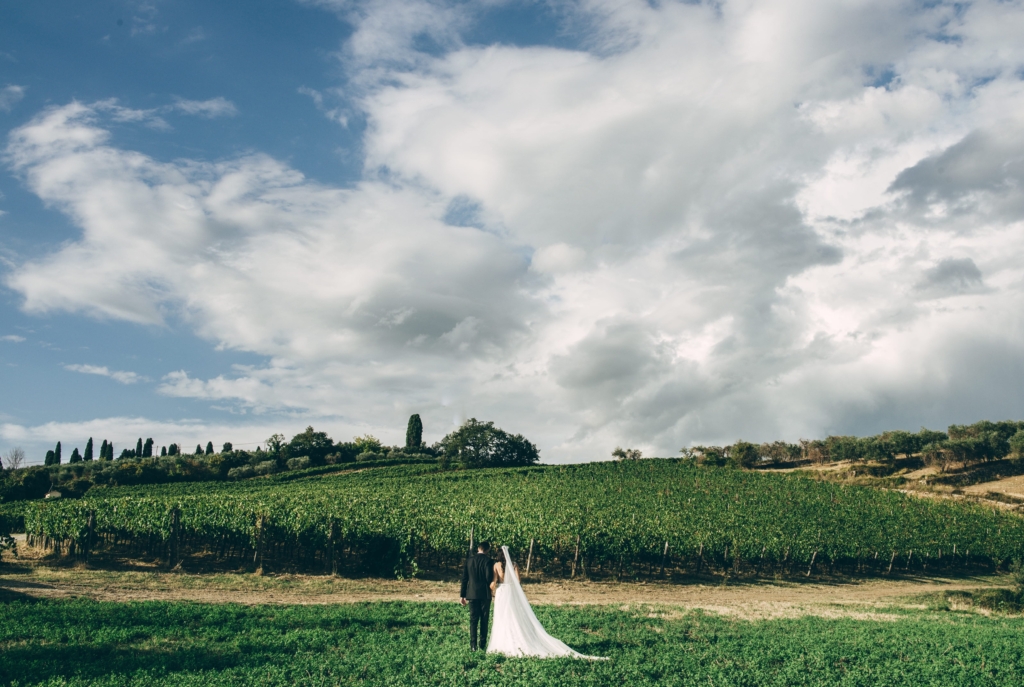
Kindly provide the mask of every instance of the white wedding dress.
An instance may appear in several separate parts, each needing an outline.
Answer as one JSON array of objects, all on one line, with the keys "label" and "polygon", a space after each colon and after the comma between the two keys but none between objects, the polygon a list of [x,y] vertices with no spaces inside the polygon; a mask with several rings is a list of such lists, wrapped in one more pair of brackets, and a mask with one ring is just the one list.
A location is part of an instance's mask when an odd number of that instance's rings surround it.
[{"label": "white wedding dress", "polygon": [[547,633],[535,615],[521,586],[515,566],[510,564],[511,558],[508,547],[502,546],[506,563],[503,583],[497,585],[493,602],[494,612],[489,641],[486,649],[488,653],[500,653],[508,656],[557,657],[567,657],[603,661],[605,657],[586,656],[575,651],[565,644]]}]

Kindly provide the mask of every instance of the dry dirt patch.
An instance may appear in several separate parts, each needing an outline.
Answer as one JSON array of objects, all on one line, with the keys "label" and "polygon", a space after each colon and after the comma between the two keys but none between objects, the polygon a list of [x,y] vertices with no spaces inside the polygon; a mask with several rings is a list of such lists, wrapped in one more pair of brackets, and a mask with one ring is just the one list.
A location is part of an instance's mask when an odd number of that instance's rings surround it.
[{"label": "dry dirt patch", "polygon": [[[329,604],[383,601],[457,602],[459,589],[457,581],[358,579],[313,575],[193,574],[153,569],[124,571],[98,570],[81,565],[65,567],[51,565],[24,549],[22,562],[0,566],[0,593],[46,598],[83,598],[118,602],[147,600],[253,604]],[[598,582],[585,580],[526,580],[525,591],[533,603],[543,605],[571,605],[648,606],[681,610],[698,609],[746,619],[809,616],[896,619],[887,609],[923,607],[907,599],[949,591],[1008,586],[1008,581],[998,577],[932,578],[851,580],[834,583],[768,581],[729,583],[698,581],[687,583]]]}]

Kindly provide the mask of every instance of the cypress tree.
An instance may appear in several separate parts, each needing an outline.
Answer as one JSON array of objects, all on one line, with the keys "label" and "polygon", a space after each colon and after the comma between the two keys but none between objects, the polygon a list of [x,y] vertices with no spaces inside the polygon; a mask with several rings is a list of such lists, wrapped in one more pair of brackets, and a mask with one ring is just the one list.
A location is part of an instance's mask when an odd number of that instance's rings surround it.
[{"label": "cypress tree", "polygon": [[207,441],[206,444],[206,455],[211,456],[213,455],[213,442],[211,441]]},{"label": "cypress tree", "polygon": [[152,457],[153,453],[154,442],[152,438],[147,438],[142,451],[142,457]]},{"label": "cypress tree", "polygon": [[203,454],[203,450],[201,444],[197,444],[195,452],[195,456],[199,456]]},{"label": "cypress tree", "polygon": [[53,450],[48,450],[45,457],[44,462],[44,466],[50,466],[55,464],[55,455]]},{"label": "cypress tree", "polygon": [[406,436],[406,448],[412,448],[419,449],[422,443],[422,439],[423,425],[419,414],[414,414],[409,417]]},{"label": "cypress tree", "polygon": [[107,460],[107,452],[108,442],[104,439],[101,445],[100,452],[100,460]]},{"label": "cypress tree", "polygon": [[137,442],[135,453],[135,457],[143,457],[143,442],[141,436]]},{"label": "cypress tree", "polygon": [[90,437],[87,442],[84,452],[83,456],[83,460],[89,462],[93,461],[94,457],[93,444],[93,439],[94,438]]},{"label": "cypress tree", "polygon": [[54,462],[53,464],[57,465],[61,464],[62,452],[61,443],[62,442],[58,441],[54,450]]},{"label": "cypress tree", "polygon": [[69,460],[69,463],[77,463],[82,462],[82,457],[79,452],[76,446],[73,451]]},{"label": "cypress tree", "polygon": [[161,456],[164,457],[168,455],[167,447],[163,446],[162,448],[161,446]]}]

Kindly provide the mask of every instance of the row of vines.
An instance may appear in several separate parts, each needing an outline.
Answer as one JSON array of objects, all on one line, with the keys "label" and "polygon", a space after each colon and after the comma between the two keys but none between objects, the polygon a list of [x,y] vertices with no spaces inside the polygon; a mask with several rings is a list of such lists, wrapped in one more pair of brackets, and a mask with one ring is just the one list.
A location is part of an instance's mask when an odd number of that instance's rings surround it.
[{"label": "row of vines", "polygon": [[96,544],[125,545],[181,557],[192,553],[333,570],[362,570],[385,573],[456,566],[471,537],[509,546],[521,560],[552,575],[616,573],[685,568],[725,568],[761,572],[829,567],[884,572],[909,566],[1003,565],[1024,554],[1024,518],[973,504],[913,498],[896,492],[848,486],[790,476],[694,466],[684,461],[648,460],[558,467],[439,472],[419,467],[391,468],[284,483],[245,482],[234,485],[169,485],[158,489],[112,490],[102,497],[34,504],[25,512],[26,531],[33,537],[72,550],[87,550]]}]

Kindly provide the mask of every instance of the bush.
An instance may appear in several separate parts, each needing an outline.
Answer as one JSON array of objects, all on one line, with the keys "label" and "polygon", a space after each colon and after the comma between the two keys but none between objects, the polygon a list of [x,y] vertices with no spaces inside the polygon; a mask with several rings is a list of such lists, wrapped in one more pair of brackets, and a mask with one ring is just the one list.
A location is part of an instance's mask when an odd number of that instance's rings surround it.
[{"label": "bush", "polygon": [[257,463],[254,468],[254,472],[259,475],[275,474],[278,470],[278,465],[276,460],[268,460]]},{"label": "bush", "polygon": [[253,477],[256,473],[253,467],[248,465],[239,467],[231,468],[227,471],[227,477],[230,479],[241,479]]},{"label": "bush", "polygon": [[287,466],[289,470],[298,470],[310,467],[310,458],[306,455],[301,457],[292,458],[287,461]]},{"label": "bush", "polygon": [[1019,612],[1022,608],[1020,594],[1014,590],[1004,589],[988,589],[973,593],[973,599],[974,605],[986,609],[1002,612]]},{"label": "bush", "polygon": [[385,456],[382,454],[369,451],[364,451],[356,456],[356,462],[362,462],[383,460]]}]

